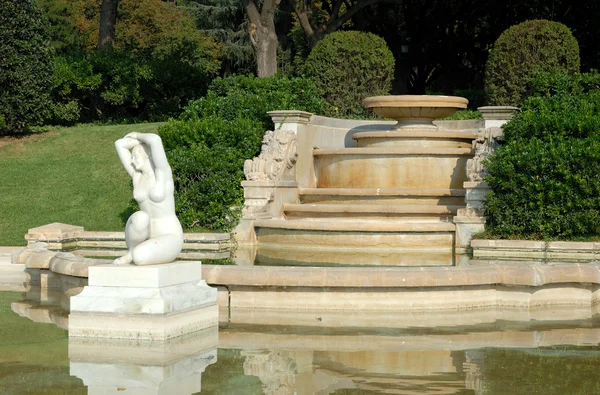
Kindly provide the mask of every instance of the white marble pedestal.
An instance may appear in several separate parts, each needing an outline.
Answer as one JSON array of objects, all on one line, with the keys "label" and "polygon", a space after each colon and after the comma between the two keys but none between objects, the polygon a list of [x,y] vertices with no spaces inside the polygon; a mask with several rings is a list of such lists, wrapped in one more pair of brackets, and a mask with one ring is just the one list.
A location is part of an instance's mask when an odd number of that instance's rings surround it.
[{"label": "white marble pedestal", "polygon": [[103,265],[89,267],[88,284],[81,293],[70,299],[69,337],[85,337],[154,340],[166,340],[218,325],[218,308],[216,300],[216,289],[209,287],[202,278],[201,265],[200,261],[179,261],[174,263],[148,266],[127,265],[123,266]]}]

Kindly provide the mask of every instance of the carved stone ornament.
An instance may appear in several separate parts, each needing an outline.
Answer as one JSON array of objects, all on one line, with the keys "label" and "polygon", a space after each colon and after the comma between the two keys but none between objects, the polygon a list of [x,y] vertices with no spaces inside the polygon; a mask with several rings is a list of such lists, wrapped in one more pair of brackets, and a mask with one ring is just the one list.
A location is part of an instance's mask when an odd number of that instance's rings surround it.
[{"label": "carved stone ornament", "polygon": [[293,169],[298,157],[296,137],[295,133],[291,131],[278,130],[274,131],[267,131],[263,139],[260,155],[251,160],[246,160],[244,164],[244,172],[247,180],[252,181],[280,181],[286,179],[293,179]]},{"label": "carved stone ornament", "polygon": [[483,165],[483,161],[489,158],[497,150],[500,145],[499,140],[502,135],[502,129],[498,127],[491,127],[482,130],[478,133],[477,137],[473,142],[473,149],[475,154],[473,158],[467,161],[467,180],[473,182],[481,182],[488,173]]}]

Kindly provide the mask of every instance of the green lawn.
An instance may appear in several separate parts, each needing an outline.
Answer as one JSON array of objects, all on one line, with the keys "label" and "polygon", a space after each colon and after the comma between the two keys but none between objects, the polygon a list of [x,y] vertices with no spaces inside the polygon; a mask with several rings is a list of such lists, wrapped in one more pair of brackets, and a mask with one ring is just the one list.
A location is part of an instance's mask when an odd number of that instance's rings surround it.
[{"label": "green lawn", "polygon": [[117,156],[113,142],[131,131],[155,132],[160,123],[149,124],[100,126],[96,125],[86,125],[68,128],[50,128],[48,132],[32,135],[19,139],[0,139],[0,246],[25,245],[24,236],[28,229],[55,222],[59,222],[82,226],[87,230],[122,230],[127,216],[127,209],[132,196],[130,181]]}]

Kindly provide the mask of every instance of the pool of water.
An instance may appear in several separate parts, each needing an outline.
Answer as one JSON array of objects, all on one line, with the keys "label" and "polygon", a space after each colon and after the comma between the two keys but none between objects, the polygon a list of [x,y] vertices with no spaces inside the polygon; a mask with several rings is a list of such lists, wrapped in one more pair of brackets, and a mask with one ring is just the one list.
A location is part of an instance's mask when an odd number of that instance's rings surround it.
[{"label": "pool of water", "polygon": [[[10,305],[21,300],[21,293],[0,292],[0,394],[7,394],[262,394],[570,394],[600,394],[599,368],[600,364],[600,319],[545,322],[496,322],[492,324],[459,327],[403,328],[351,328],[236,326],[226,325],[161,344],[127,341],[69,340],[67,332],[50,323],[34,322],[13,312]],[[37,306],[36,320],[43,322],[48,306]]]}]

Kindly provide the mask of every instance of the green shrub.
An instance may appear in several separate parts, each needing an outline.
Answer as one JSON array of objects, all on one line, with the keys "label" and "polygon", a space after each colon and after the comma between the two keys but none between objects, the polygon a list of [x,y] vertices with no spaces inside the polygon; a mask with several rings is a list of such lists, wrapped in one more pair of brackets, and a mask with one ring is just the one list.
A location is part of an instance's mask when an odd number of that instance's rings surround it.
[{"label": "green shrub", "polygon": [[511,27],[501,34],[490,53],[486,66],[485,85],[488,105],[509,105],[520,106],[529,88],[531,78],[541,72],[561,72],[565,74],[572,74],[579,71],[580,60],[578,43],[571,33],[568,27],[560,23],[544,20],[531,20]]},{"label": "green shrub", "polygon": [[354,31],[339,31],[327,35],[313,49],[305,62],[304,69],[305,74],[314,81],[318,90],[323,96],[327,104],[323,114],[330,116],[347,117],[357,116],[362,118],[366,113],[362,106],[362,99],[371,96],[384,95],[390,92],[394,71],[394,58],[383,39],[373,34]]},{"label": "green shrub", "polygon": [[[593,90],[575,95],[566,92],[571,92],[578,79],[588,81],[588,77],[574,76],[575,82],[566,83],[563,78],[555,78],[555,82],[562,82],[553,87],[546,83],[545,89],[539,92],[561,92],[547,97],[537,96],[527,99],[520,114],[504,126],[504,144],[487,164],[489,175],[486,179],[492,190],[486,201],[489,228],[492,233],[503,237],[550,238],[569,238],[600,235],[600,167],[600,92]],[[538,87],[543,85],[538,81]]]},{"label": "green shrub", "polygon": [[301,110],[313,113],[320,113],[323,105],[322,101],[314,83],[306,78],[283,78],[278,76],[263,78],[258,78],[251,75],[245,76],[234,76],[226,78],[217,78],[211,85],[206,97],[190,102],[181,116],[182,120],[192,119],[208,115],[217,115],[225,119],[231,120],[240,117],[244,117],[259,120],[265,129],[272,129],[273,125],[270,117],[266,112],[276,110]]},{"label": "green shrub", "polygon": [[158,130],[173,170],[176,190],[176,211],[185,228],[201,227],[216,231],[230,230],[236,225],[243,202],[243,191],[241,187],[244,161],[258,155],[265,130],[274,127],[266,111],[282,109],[295,109],[318,113],[322,104],[313,83],[305,79],[290,79],[277,77],[257,78],[250,76],[236,76],[228,78],[215,80],[206,97],[189,103],[179,120],[172,120]]},{"label": "green shrub", "polygon": [[243,178],[243,164],[245,159],[255,156],[263,135],[262,125],[258,121],[240,117],[232,120],[224,120],[214,114],[208,117],[185,121],[173,121],[159,130],[173,171],[176,191],[175,195],[178,218],[186,228],[201,227],[216,230],[230,229],[236,224],[243,201],[243,196],[240,183]]},{"label": "green shrub", "polygon": [[456,113],[449,117],[442,119],[445,120],[471,120],[482,119],[482,115],[479,111],[475,110],[460,110],[456,112]]},{"label": "green shrub", "polygon": [[52,66],[52,50],[50,46],[47,22],[44,18],[35,0],[0,0],[0,114],[4,119],[5,127],[0,130],[0,134],[22,132],[29,126],[41,123],[46,113],[46,107],[49,102],[49,93],[51,84]]}]

